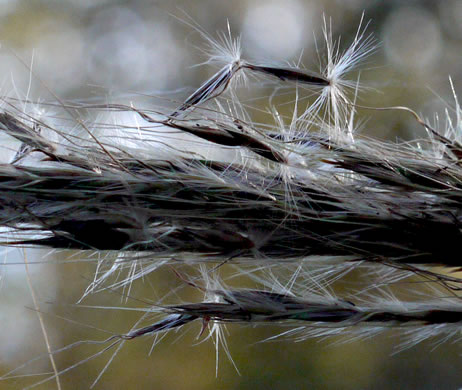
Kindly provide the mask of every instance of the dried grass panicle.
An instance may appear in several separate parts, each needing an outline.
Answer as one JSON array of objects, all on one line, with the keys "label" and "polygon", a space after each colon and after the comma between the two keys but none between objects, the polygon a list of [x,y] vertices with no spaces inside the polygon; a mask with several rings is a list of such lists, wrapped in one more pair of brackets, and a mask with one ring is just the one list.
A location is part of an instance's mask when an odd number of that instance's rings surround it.
[{"label": "dried grass panicle", "polygon": [[[86,124],[93,136],[66,127],[66,123],[33,118],[6,97],[0,119],[0,130],[21,142],[21,152],[0,166],[0,223],[4,245],[115,252],[117,258],[97,275],[86,294],[131,283],[165,265],[213,263],[202,276],[206,298],[203,302],[160,305],[158,311],[168,316],[153,325],[135,329],[120,336],[124,340],[179,328],[196,319],[201,319],[213,335],[220,332],[220,323],[288,322],[309,335],[325,334],[352,329],[444,325],[456,334],[462,322],[461,307],[457,295],[461,280],[448,272],[451,267],[460,268],[462,263],[458,256],[462,217],[462,179],[459,106],[456,125],[448,119],[449,129],[435,129],[417,117],[429,134],[426,147],[355,137],[355,95],[361,86],[346,73],[373,51],[373,41],[361,26],[351,46],[342,54],[325,21],[324,36],[327,47],[327,66],[318,73],[291,67],[259,64],[242,59],[239,40],[233,40],[229,31],[217,42],[206,36],[213,51],[212,58],[226,63],[175,110],[150,110],[121,105],[64,105],[60,107],[75,120],[78,112],[125,112],[136,118],[133,125],[116,126],[101,122]],[[273,106],[274,124],[255,124],[240,101],[232,79],[241,73],[271,76],[278,83],[293,82],[294,86],[312,87],[317,96],[304,110],[296,100],[293,118],[284,119]],[[430,293],[419,301],[399,302],[391,294],[385,304],[371,298],[369,288],[382,289],[412,275],[452,293],[452,301],[432,299]],[[210,279],[224,264],[241,265],[242,278],[253,274],[253,270],[271,270],[271,276],[295,263],[292,279],[281,285],[276,277],[252,276],[259,287],[241,291]],[[361,296],[359,303],[348,294],[342,297],[328,295],[326,287],[354,269],[363,269],[369,287],[351,292],[353,297]],[[128,267],[127,278],[111,283],[111,276]],[[317,332],[322,324],[334,325],[330,331]],[[322,290],[302,296],[304,291],[315,287]],[[430,267],[434,264],[447,267],[444,272]],[[303,282],[294,282],[302,272]],[[85,122],[77,118],[77,128]]]},{"label": "dried grass panicle", "polygon": [[217,321],[221,323],[233,322],[240,323],[276,323],[295,322],[299,326],[305,322],[310,323],[307,327],[320,327],[328,325],[346,329],[350,326],[382,326],[384,329],[389,326],[400,326],[417,327],[439,325],[448,325],[449,332],[454,332],[449,325],[461,323],[462,319],[462,310],[458,301],[453,301],[451,305],[438,302],[414,303],[407,302],[401,305],[379,304],[364,306],[359,306],[351,302],[339,299],[335,301],[318,297],[311,299],[294,297],[290,295],[258,290],[230,290],[225,292],[219,291],[214,292],[221,297],[221,302],[205,302],[170,306],[163,309],[172,313],[163,320],[153,325],[132,331],[122,337],[133,338],[149,333],[153,333],[184,325],[197,319],[205,321]]},{"label": "dried grass panicle", "polygon": [[[266,136],[261,129],[244,128],[205,119],[195,125],[170,121],[163,126],[188,133],[218,145],[234,147],[249,154],[242,162],[227,162],[180,156],[169,160],[139,160],[130,153],[107,146],[112,158],[117,158],[117,165],[94,145],[80,151],[73,147],[63,151],[38,136],[28,145],[42,153],[48,166],[13,164],[2,165],[0,187],[3,194],[2,224],[17,232],[16,244],[35,244],[58,248],[140,251],[152,252],[153,256],[177,256],[183,253],[197,254],[201,260],[226,256],[254,259],[295,259],[310,255],[355,256],[359,259],[384,258],[402,262],[459,266],[453,255],[461,235],[457,220],[461,171],[452,161],[432,160],[424,151],[419,155],[403,146],[394,150],[383,148],[380,156],[363,141],[353,144],[339,145],[319,136],[313,136],[307,151],[299,144],[296,166],[287,156],[297,151],[293,146]],[[5,112],[0,119],[5,131],[26,142],[27,125]]]}]

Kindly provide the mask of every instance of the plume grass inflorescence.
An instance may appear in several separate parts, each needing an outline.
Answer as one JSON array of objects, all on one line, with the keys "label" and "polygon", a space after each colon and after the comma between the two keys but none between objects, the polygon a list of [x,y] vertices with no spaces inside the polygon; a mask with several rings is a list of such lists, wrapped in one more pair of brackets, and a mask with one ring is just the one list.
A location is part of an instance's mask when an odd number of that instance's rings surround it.
[{"label": "plume grass inflorescence", "polygon": [[[455,271],[462,265],[457,256],[462,233],[462,144],[460,140],[460,107],[454,90],[456,119],[448,118],[446,127],[433,126],[405,107],[386,108],[391,112],[405,111],[429,134],[425,141],[402,143],[369,139],[355,134],[358,121],[356,100],[362,85],[348,74],[377,47],[361,22],[352,43],[344,52],[332,36],[330,21],[325,20],[323,32],[326,62],[317,72],[285,64],[268,64],[243,58],[239,38],[233,38],[230,27],[216,41],[193,23],[187,22],[208,42],[209,63],[220,63],[220,69],[175,108],[140,108],[132,105],[72,103],[59,101],[42,105],[62,112],[62,117],[36,117],[23,108],[19,100],[4,98],[0,120],[0,129],[21,144],[8,162],[0,165],[0,218],[2,245],[80,250],[79,257],[101,254],[94,279],[83,296],[129,286],[163,268],[169,268],[183,287],[202,292],[200,301],[174,302],[178,289],[151,305],[131,330],[100,341],[104,352],[112,347],[116,352],[128,341],[187,328],[191,322],[203,322],[200,337],[211,339],[230,356],[223,331],[226,324],[256,325],[277,324],[282,330],[273,337],[285,336],[297,340],[343,334],[368,337],[393,327],[412,337],[402,345],[409,346],[431,336],[459,338],[462,327],[462,307],[458,293],[462,284]],[[275,87],[289,86],[297,90],[290,119],[280,114],[277,105],[268,100],[274,123],[258,123],[252,119],[252,107],[240,100],[236,79],[243,76],[247,85],[263,82]],[[81,113],[129,114],[133,120],[130,125],[80,119]],[[353,286],[346,284],[339,294],[335,288],[349,272],[359,272],[359,283]],[[101,354],[97,353],[89,358],[56,372],[39,382],[44,383]],[[310,90],[311,100],[298,99],[299,90]],[[411,288],[394,292],[394,286],[405,280]],[[246,279],[249,287],[244,289],[238,281]],[[421,282],[420,291],[411,282]],[[16,376],[16,370],[2,377]],[[71,349],[79,343],[54,352]]]}]

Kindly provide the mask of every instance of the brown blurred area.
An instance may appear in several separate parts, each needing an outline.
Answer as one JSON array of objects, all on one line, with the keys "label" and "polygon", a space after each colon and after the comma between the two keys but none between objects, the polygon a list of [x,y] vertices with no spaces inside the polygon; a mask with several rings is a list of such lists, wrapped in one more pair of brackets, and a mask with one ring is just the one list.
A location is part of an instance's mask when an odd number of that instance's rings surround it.
[{"label": "brown blurred area", "polygon": [[[333,35],[341,38],[340,48],[347,47],[355,35],[362,13],[379,45],[375,53],[350,76],[354,80],[360,75],[365,88],[358,98],[358,103],[379,107],[404,104],[432,119],[453,102],[448,77],[452,77],[456,91],[462,90],[462,2],[455,0],[444,1],[316,0],[263,1],[251,0],[223,1],[25,0],[0,0],[0,75],[3,95],[38,101],[53,101],[47,87],[62,100],[94,101],[115,99],[135,103],[141,98],[146,107],[150,95],[181,101],[216,69],[212,66],[193,66],[208,60],[201,51],[203,39],[189,24],[196,23],[212,36],[230,26],[234,35],[241,34],[244,55],[254,59],[296,63],[300,60],[308,69],[319,70],[319,64],[314,35],[321,42],[322,16],[332,17]],[[213,342],[198,336],[201,324],[188,326],[188,332],[171,333],[152,348],[155,340],[149,337],[126,342],[95,387],[102,389],[455,389],[462,386],[460,344],[447,342],[436,348],[433,338],[395,355],[395,348],[406,339],[398,330],[366,339],[354,340],[340,336],[325,340],[290,341],[283,339],[260,343],[282,330],[273,325],[256,328],[228,325],[228,348],[238,372],[223,350],[219,349],[218,370],[216,375],[217,357]],[[37,249],[26,253],[30,266],[30,277],[35,288],[53,351],[80,340],[103,340],[111,335],[128,332],[143,313],[115,309],[127,307],[146,309],[182,281],[166,266],[134,284],[130,290],[108,290],[85,299],[79,308],[75,305],[94,276],[96,255],[68,252],[52,253]],[[52,372],[24,271],[24,252],[4,248],[0,292],[0,375],[35,357],[42,357],[18,371],[19,378],[0,381],[0,389],[19,389],[45,378],[34,373]],[[426,135],[407,114],[359,110],[358,116],[364,119],[360,132],[383,139],[410,139]],[[88,389],[110,358],[115,348],[61,375],[63,389]],[[62,371],[104,349],[106,345],[79,345],[56,354],[57,365]],[[263,90],[253,90],[251,81],[238,92],[249,99]],[[56,389],[56,383],[51,380],[36,389]],[[180,294],[178,299],[201,298],[189,289],[190,296]],[[289,114],[291,109],[285,105],[280,112]],[[54,114],[52,109],[43,116]]]}]

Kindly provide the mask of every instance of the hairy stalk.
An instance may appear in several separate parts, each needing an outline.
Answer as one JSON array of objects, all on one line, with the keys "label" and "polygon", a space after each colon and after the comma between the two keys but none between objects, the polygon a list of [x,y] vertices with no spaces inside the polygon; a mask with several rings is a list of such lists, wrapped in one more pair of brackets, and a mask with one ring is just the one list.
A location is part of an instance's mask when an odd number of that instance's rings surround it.
[{"label": "hairy stalk", "polygon": [[186,324],[197,319],[208,321],[247,323],[273,322],[281,323],[294,320],[296,325],[301,323],[308,322],[313,324],[307,326],[320,327],[328,325],[344,328],[361,325],[370,326],[411,326],[450,325],[454,324],[460,327],[462,323],[462,310],[457,300],[451,305],[442,305],[441,302],[407,303],[396,304],[396,307],[378,304],[367,306],[358,306],[351,302],[338,299],[332,302],[315,299],[311,300],[298,298],[293,296],[258,290],[232,290],[215,293],[221,296],[223,302],[206,302],[178,305],[167,307],[165,311],[173,313],[158,323],[132,331],[120,337],[127,339],[131,339],[147,334],[172,329]]},{"label": "hairy stalk", "polygon": [[[218,144],[245,148],[264,159],[239,164],[203,159],[180,157],[169,160],[139,160],[114,149],[111,154],[118,157],[118,164],[112,164],[110,159],[95,146],[90,146],[81,151],[72,148],[59,154],[53,151],[53,144],[34,140],[34,149],[43,153],[53,165],[46,167],[11,164],[0,166],[0,190],[3,194],[0,222],[21,238],[9,242],[18,245],[35,244],[58,248],[141,251],[160,256],[166,256],[190,253],[215,259],[219,256],[278,259],[295,258],[312,255],[349,256],[375,261],[385,258],[400,262],[459,266],[458,260],[452,256],[461,236],[459,225],[460,184],[462,171],[451,160],[420,155],[403,146],[377,145],[382,151],[381,155],[375,154],[371,144],[337,145],[328,140],[311,136],[309,150],[298,150],[298,160],[295,165],[285,157],[292,147],[264,135],[257,129],[244,130],[221,123],[189,125],[170,123],[166,126],[190,133]],[[28,127],[8,114],[2,114],[0,121],[8,133],[23,139]],[[291,183],[281,173],[281,165],[290,171]],[[314,170],[305,167],[314,163],[318,165]],[[285,203],[288,190],[292,201]],[[316,156],[308,154],[316,148]]]}]

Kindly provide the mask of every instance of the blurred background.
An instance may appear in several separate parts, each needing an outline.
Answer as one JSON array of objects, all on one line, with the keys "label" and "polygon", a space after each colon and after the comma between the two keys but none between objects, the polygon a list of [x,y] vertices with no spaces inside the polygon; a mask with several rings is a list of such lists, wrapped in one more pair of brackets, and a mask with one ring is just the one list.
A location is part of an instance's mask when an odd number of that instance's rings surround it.
[{"label": "blurred background", "polygon": [[[228,20],[233,34],[242,36],[244,57],[279,62],[301,62],[307,69],[320,70],[316,42],[322,58],[322,16],[332,17],[333,38],[341,37],[340,48],[346,48],[356,33],[363,11],[378,45],[376,52],[360,66],[361,80],[367,88],[359,98],[359,103],[375,106],[406,105],[432,119],[453,102],[448,77],[452,76],[456,91],[462,90],[462,4],[461,0],[427,1],[332,0],[328,1],[289,0],[281,1],[234,0],[163,1],[85,0],[0,0],[0,78],[3,95],[42,101],[54,100],[47,88],[62,99],[85,101],[118,101],[149,106],[151,96],[162,96],[181,101],[217,69],[212,66],[194,66],[207,60],[202,51],[206,43],[190,24],[195,23],[213,37],[226,29]],[[213,342],[195,338],[201,329],[198,323],[186,334],[169,335],[150,352],[154,340],[147,337],[126,343],[95,388],[100,389],[144,388],[165,389],[404,389],[454,389],[462,387],[460,345],[448,343],[435,347],[432,339],[396,355],[394,347],[405,341],[397,331],[369,339],[354,341],[341,337],[325,340],[258,342],[275,334],[279,330],[270,326],[257,329],[229,326],[229,349],[240,375],[221,351],[217,376],[215,372],[216,357]],[[24,256],[28,259],[30,277],[38,298],[52,348],[57,349],[77,341],[88,339],[102,340],[109,336],[104,332],[125,333],[136,323],[141,313],[74,307],[94,275],[96,258],[70,252],[28,251],[3,249],[0,294],[0,374],[4,373],[37,356],[43,357],[17,372],[22,375],[51,371],[45,345],[24,272]],[[107,291],[85,301],[87,305],[147,307],[180,280],[167,269],[156,273],[124,293]],[[408,115],[388,112],[361,112],[363,133],[385,139],[411,139],[425,134]],[[64,389],[88,388],[111,356],[107,353],[72,369],[61,377]],[[55,355],[60,370],[82,361],[103,347],[81,345]],[[17,389],[41,380],[44,375],[0,381],[0,389]],[[244,86],[239,92],[250,100],[258,91]],[[57,388],[51,381],[36,388]],[[357,71],[350,76],[353,81],[359,76]]]}]

